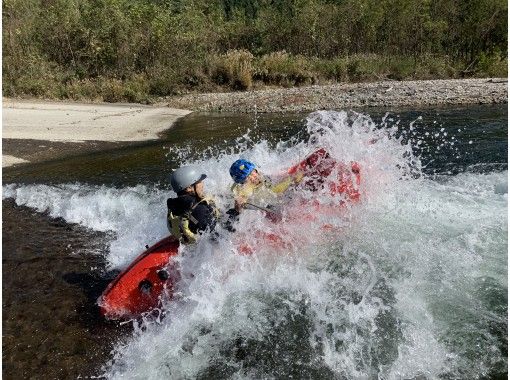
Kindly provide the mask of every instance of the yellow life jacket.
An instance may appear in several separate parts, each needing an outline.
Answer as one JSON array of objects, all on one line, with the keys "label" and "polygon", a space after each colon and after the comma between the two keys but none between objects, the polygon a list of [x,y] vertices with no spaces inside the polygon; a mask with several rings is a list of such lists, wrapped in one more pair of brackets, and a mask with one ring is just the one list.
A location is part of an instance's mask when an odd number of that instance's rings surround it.
[{"label": "yellow life jacket", "polygon": [[296,181],[290,176],[273,185],[271,182],[265,179],[260,183],[256,185],[251,183],[237,184],[233,184],[231,188],[236,197],[240,197],[245,199],[250,202],[253,202],[257,204],[263,204],[261,203],[269,204],[275,201],[278,195],[283,193]]},{"label": "yellow life jacket", "polygon": [[193,205],[185,214],[181,216],[175,215],[169,210],[167,216],[167,226],[172,235],[178,239],[183,243],[189,244],[190,243],[195,243],[197,239],[197,235],[190,230],[189,225],[189,221],[196,224],[199,222],[191,215],[195,207],[204,202],[212,207],[216,218],[219,218],[220,213],[215,204],[214,200],[211,198],[203,198],[198,202]]}]

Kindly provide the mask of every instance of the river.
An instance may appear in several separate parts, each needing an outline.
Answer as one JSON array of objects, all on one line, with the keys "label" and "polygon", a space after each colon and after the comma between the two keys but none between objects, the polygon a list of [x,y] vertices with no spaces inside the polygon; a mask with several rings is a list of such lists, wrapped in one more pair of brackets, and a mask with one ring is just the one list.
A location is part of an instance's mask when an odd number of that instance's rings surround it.
[{"label": "river", "polygon": [[[322,379],[507,378],[507,190],[508,184],[507,105],[485,105],[464,107],[391,111],[375,109],[358,112],[320,111],[308,114],[192,114],[178,121],[160,140],[88,155],[3,170],[4,376],[30,378],[45,370],[53,378],[97,375],[112,379],[307,378]],[[265,249],[250,257],[239,255],[224,230],[215,246],[203,241],[180,258],[188,275],[182,278],[179,301],[167,303],[168,317],[162,320],[135,321],[122,325],[101,320],[93,303],[113,274],[127,265],[148,245],[166,236],[165,199],[172,195],[168,182],[169,173],[180,164],[199,164],[207,175],[206,189],[224,210],[230,206],[228,166],[241,155],[254,161],[266,175],[275,176],[319,147],[325,147],[336,159],[358,162],[362,168],[361,201],[328,221],[341,231],[325,236],[319,226],[288,223],[285,231],[298,242],[283,253]],[[246,232],[261,226],[257,212],[247,212],[237,229]],[[319,200],[327,205],[331,200],[321,192]]]}]

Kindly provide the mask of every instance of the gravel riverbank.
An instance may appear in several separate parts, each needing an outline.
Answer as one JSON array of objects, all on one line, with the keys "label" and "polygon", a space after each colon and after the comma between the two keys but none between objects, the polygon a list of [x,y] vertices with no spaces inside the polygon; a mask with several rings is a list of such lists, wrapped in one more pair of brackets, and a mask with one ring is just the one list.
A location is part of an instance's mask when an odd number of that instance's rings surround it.
[{"label": "gravel riverbank", "polygon": [[486,78],[478,79],[431,80],[415,81],[385,81],[369,83],[352,83],[279,89],[273,89],[241,92],[194,94],[190,94],[167,99],[169,107],[188,109],[195,111],[224,112],[303,112],[324,109],[340,109],[360,107],[397,107],[446,105],[507,103],[508,95],[507,84],[507,78]]}]

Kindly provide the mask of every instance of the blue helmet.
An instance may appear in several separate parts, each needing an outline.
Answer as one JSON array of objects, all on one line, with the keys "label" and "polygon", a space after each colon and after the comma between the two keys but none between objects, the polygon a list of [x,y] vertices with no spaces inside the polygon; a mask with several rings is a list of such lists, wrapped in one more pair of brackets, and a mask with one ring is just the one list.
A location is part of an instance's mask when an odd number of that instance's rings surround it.
[{"label": "blue helmet", "polygon": [[231,176],[236,183],[244,183],[247,178],[250,174],[255,168],[255,164],[249,161],[243,159],[239,159],[232,164],[229,171]]}]

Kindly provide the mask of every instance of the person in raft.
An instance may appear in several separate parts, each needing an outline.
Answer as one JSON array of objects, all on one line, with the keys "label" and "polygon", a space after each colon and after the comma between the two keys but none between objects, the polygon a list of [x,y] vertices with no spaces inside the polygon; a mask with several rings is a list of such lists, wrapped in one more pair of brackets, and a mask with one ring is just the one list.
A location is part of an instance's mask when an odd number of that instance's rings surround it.
[{"label": "person in raft", "polygon": [[200,233],[214,230],[217,220],[219,216],[219,212],[212,199],[205,196],[203,180],[207,177],[196,168],[191,166],[184,166],[176,170],[172,173],[170,181],[173,189],[177,193],[177,198],[169,198],[167,201],[168,212],[167,217],[167,225],[172,235],[185,243],[194,243]]},{"label": "person in raft", "polygon": [[239,214],[243,208],[252,208],[264,210],[271,214],[271,207],[277,201],[278,195],[287,191],[291,185],[299,183],[303,177],[303,173],[299,171],[295,175],[287,177],[276,184],[272,184],[267,178],[262,175],[253,163],[244,159],[239,159],[232,164],[229,171],[231,176],[234,181],[232,188],[235,203],[234,212],[230,210],[230,214],[235,213]]}]

